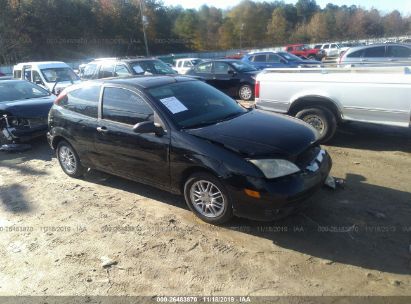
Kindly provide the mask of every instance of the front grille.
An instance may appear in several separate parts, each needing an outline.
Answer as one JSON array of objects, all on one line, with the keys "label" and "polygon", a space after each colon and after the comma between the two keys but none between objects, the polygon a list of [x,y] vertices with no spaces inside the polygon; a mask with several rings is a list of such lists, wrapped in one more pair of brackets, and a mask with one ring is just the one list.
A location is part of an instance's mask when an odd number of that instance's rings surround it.
[{"label": "front grille", "polygon": [[47,125],[48,123],[48,118],[46,117],[41,117],[39,118],[32,118],[28,119],[30,127],[34,127]]},{"label": "front grille", "polygon": [[300,168],[305,168],[311,164],[313,160],[317,157],[321,150],[322,149],[318,146],[314,146],[309,148],[297,156],[296,163]]}]

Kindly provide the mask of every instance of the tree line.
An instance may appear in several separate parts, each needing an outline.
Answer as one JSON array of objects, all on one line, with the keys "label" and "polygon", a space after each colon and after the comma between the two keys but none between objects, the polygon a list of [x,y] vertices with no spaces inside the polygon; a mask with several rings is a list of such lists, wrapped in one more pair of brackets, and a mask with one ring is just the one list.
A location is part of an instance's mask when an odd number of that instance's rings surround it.
[{"label": "tree line", "polygon": [[375,9],[366,9],[355,6],[340,6],[329,4],[322,10],[314,0],[300,0],[295,4],[287,4],[281,1],[259,2],[244,0],[234,7],[224,10],[205,5],[197,9],[185,9],[180,6],[167,6],[157,0],[0,0],[0,64],[10,63],[25,60],[64,59],[83,59],[88,57],[145,55],[143,28],[144,23],[150,52],[152,55],[194,51],[217,50],[279,46],[288,43],[299,43],[350,40],[402,35],[411,32],[411,17],[402,15],[396,10],[384,15]]}]

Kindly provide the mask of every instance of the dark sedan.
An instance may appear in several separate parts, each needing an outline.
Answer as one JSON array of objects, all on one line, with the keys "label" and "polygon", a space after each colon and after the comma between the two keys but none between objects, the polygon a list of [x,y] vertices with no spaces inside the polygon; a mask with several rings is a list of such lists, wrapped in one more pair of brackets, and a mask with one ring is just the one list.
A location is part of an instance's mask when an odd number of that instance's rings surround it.
[{"label": "dark sedan", "polygon": [[256,75],[259,71],[252,66],[239,60],[229,59],[222,59],[218,60],[209,61],[196,65],[185,74],[195,76],[232,97],[238,97],[243,100],[252,100],[254,97],[254,88]]},{"label": "dark sedan", "polygon": [[0,142],[19,142],[26,141],[38,136],[47,134],[48,124],[47,120],[49,111],[56,97],[44,89],[34,84],[24,80],[5,80],[0,82]]},{"label": "dark sedan", "polygon": [[79,177],[89,168],[93,168],[183,195],[189,208],[199,217],[208,223],[224,223],[234,215],[258,220],[271,220],[287,215],[322,186],[331,169],[331,160],[327,153],[318,146],[316,130],[302,121],[282,115],[244,108],[231,98],[201,81],[181,76],[152,76],[89,82],[66,88],[50,110],[48,139],[57,156],[63,171],[70,176]]},{"label": "dark sedan", "polygon": [[322,67],[322,62],[314,60],[305,59],[301,58],[289,53],[285,52],[261,52],[257,53],[252,53],[245,55],[242,59],[243,62],[253,65],[256,69],[260,70],[268,68],[299,68],[318,67]]}]

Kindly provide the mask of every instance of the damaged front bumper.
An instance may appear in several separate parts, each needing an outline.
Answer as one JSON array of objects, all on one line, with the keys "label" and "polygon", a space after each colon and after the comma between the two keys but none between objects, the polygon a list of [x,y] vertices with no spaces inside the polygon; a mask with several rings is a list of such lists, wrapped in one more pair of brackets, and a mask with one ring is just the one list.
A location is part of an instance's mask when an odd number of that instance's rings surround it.
[{"label": "damaged front bumper", "polygon": [[24,119],[12,116],[4,115],[0,119],[0,131],[2,136],[6,141],[10,143],[23,142],[28,141],[34,138],[45,135],[48,129],[47,117],[43,118],[34,118]]}]

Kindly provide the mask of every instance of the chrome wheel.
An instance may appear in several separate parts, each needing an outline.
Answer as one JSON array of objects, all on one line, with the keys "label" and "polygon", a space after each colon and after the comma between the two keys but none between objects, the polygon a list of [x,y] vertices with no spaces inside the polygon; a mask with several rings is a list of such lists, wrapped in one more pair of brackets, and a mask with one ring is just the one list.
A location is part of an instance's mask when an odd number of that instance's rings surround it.
[{"label": "chrome wheel", "polygon": [[202,215],[209,218],[214,218],[220,216],[224,212],[225,200],[222,192],[216,185],[209,181],[201,180],[196,182],[191,186],[190,191],[190,197],[192,204],[197,211]]},{"label": "chrome wheel", "polygon": [[247,100],[251,99],[252,95],[252,91],[250,87],[251,86],[246,85],[244,87],[243,85],[240,89],[239,95],[242,100]]},{"label": "chrome wheel", "polygon": [[318,116],[314,115],[308,115],[303,118],[304,121],[312,126],[322,135],[325,129],[325,124],[322,119]]},{"label": "chrome wheel", "polygon": [[77,166],[77,162],[73,152],[69,147],[65,146],[61,146],[59,150],[59,158],[60,162],[64,168],[67,172],[67,173],[72,174],[76,172]]}]

